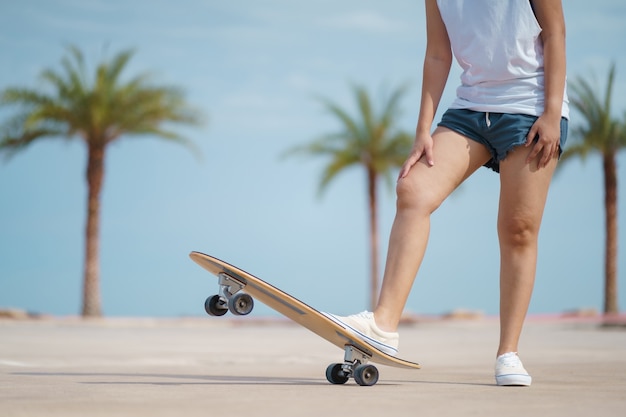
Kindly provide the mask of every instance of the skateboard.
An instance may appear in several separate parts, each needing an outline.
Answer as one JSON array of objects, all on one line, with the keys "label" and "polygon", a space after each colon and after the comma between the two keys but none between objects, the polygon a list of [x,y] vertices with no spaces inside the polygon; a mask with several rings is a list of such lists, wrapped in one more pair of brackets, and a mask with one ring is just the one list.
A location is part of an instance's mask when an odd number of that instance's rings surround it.
[{"label": "skateboard", "polygon": [[331,363],[326,370],[326,379],[333,384],[344,384],[352,377],[359,386],[371,386],[377,383],[379,375],[378,369],[370,361],[378,364],[408,369],[421,369],[419,364],[394,357],[383,352],[358,338],[346,328],[303,302],[253,275],[217,258],[198,252],[191,252],[189,256],[195,262],[218,278],[219,290],[218,294],[208,297],[205,303],[205,309],[208,314],[214,316],[222,316],[229,311],[235,315],[241,316],[249,314],[253,308],[255,299],[261,302],[345,351],[343,363]]}]

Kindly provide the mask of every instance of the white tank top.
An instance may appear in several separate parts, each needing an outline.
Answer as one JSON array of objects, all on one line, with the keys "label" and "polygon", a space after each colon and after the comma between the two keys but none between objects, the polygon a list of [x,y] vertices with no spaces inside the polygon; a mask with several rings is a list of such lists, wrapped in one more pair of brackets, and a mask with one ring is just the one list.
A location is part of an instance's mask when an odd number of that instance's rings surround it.
[{"label": "white tank top", "polygon": [[[544,110],[544,85],[543,46],[540,36],[541,28],[536,19],[529,0],[436,0],[447,31],[455,58],[462,68],[461,84],[457,89],[457,97],[449,108],[460,108],[486,112],[519,113],[540,116]],[[565,91],[561,116],[569,118],[569,110],[566,92]]]}]

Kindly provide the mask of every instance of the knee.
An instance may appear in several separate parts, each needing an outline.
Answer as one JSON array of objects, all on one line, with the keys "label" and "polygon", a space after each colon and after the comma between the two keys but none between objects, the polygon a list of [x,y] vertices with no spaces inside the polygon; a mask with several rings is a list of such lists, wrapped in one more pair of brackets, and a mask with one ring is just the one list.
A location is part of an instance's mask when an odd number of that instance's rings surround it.
[{"label": "knee", "polygon": [[498,233],[501,244],[511,247],[524,248],[535,245],[537,241],[539,226],[536,222],[530,219],[522,217],[512,217],[504,219],[500,218],[498,222]]},{"label": "knee", "polygon": [[417,211],[422,213],[428,215],[435,211],[441,203],[433,191],[433,187],[429,187],[424,184],[406,179],[401,179],[397,182],[396,191],[397,200],[396,205],[398,211]]}]

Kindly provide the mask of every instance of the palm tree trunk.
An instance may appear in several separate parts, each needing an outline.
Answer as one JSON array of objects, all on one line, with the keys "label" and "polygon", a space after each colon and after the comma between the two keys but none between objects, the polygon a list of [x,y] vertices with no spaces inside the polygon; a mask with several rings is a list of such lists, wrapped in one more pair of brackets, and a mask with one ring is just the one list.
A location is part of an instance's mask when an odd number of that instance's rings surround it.
[{"label": "palm tree trunk", "polygon": [[373,311],[376,306],[378,299],[378,294],[379,280],[378,275],[379,271],[378,262],[378,240],[377,205],[376,172],[372,169],[368,167],[368,187],[370,226],[370,257],[371,267],[370,294],[370,310]]},{"label": "palm tree trunk", "polygon": [[87,213],[85,236],[86,237],[83,290],[83,300],[82,315],[85,317],[98,317],[102,315],[101,305],[99,275],[100,275],[99,260],[99,235],[100,213],[100,196],[102,187],[104,171],[104,160],[105,152],[104,145],[91,143],[88,143],[88,160],[86,176],[88,188]]},{"label": "palm tree trunk", "polygon": [[617,229],[618,225],[617,220],[617,172],[614,152],[608,152],[603,158],[605,197],[606,236],[605,251],[605,291],[604,310],[605,314],[611,314],[618,313],[617,286],[617,245],[618,233]]}]

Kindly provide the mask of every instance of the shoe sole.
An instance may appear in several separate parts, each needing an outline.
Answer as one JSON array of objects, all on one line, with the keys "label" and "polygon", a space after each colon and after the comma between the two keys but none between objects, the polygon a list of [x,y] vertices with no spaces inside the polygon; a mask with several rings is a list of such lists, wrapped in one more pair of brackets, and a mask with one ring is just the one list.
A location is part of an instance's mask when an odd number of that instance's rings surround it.
[{"label": "shoe sole", "polygon": [[532,379],[529,375],[519,374],[508,374],[506,375],[500,375],[495,377],[497,385],[502,386],[531,386]]}]

